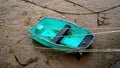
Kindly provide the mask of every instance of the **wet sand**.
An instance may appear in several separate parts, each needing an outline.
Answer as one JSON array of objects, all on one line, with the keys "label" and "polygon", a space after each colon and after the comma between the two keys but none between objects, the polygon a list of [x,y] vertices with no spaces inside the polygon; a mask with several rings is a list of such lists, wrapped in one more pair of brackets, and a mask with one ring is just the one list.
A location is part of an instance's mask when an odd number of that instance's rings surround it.
[{"label": "wet sand", "polygon": [[[118,0],[0,0],[0,68],[119,68],[120,62],[120,54],[119,52],[99,53],[89,53],[83,54],[80,58],[80,60],[76,60],[75,55],[69,54],[64,54],[60,52],[50,51],[40,49],[32,48],[32,46],[35,47],[43,47],[43,46],[32,40],[29,36],[28,29],[34,25],[41,17],[46,16],[53,17],[66,20],[80,24],[85,27],[92,31],[93,33],[100,32],[112,31],[114,30],[102,29],[89,29],[92,28],[120,28],[120,9],[119,4],[120,6],[120,1]],[[119,43],[120,37],[120,33],[118,32],[119,33],[114,33],[97,35],[93,43],[91,48],[96,49],[108,49],[106,48],[120,49],[120,41]],[[98,17],[96,12],[100,12],[99,18],[101,26],[98,26],[97,21]],[[116,30],[118,29],[113,29]]]}]

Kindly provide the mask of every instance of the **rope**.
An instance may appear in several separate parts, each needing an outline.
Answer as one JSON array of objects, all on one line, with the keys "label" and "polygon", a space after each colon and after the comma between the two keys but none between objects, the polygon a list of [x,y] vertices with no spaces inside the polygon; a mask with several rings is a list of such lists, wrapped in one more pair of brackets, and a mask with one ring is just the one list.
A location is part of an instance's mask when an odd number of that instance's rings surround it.
[{"label": "rope", "polygon": [[[56,51],[57,52],[57,51],[61,51],[58,48],[54,48],[54,49],[56,49],[56,50],[53,50],[53,48],[46,48],[46,47],[35,47],[35,46],[28,46],[28,45],[17,45],[17,44],[15,45],[15,44],[10,45],[10,43],[7,43],[7,44],[4,43],[0,43],[0,44],[2,44],[1,46],[4,45],[11,47],[14,49],[14,48],[22,48],[23,50],[24,48],[28,50],[33,50],[33,48],[38,49],[42,51]],[[76,49],[63,49],[67,51],[71,50],[70,51],[73,51],[73,52],[120,52],[120,49],[110,49],[109,47],[108,49],[78,49],[76,50]],[[57,49],[58,49],[58,50]]]},{"label": "rope", "polygon": [[[71,35],[59,36],[55,36],[57,37],[70,37],[73,36],[71,37],[80,36],[91,35],[96,34],[94,35],[106,34],[115,33],[119,33],[120,31],[120,30],[115,30],[117,31],[113,31],[101,32],[95,33],[85,34],[81,34]],[[47,37],[48,38],[48,36],[42,36],[45,37]],[[55,37],[53,36],[49,36],[49,37]],[[35,33],[34,35],[36,35]],[[38,35],[37,34],[37,36],[38,36]]]},{"label": "rope", "polygon": [[[117,31],[110,31],[104,32],[92,33],[96,35],[101,34],[116,33],[120,32],[120,30],[115,30]],[[56,36],[59,37],[66,37],[75,36],[79,36],[92,35],[90,34],[75,34],[77,35],[73,35],[61,36]],[[120,28],[88,28],[91,29],[120,29]],[[69,28],[70,29],[87,29],[85,28]],[[45,29],[49,29],[51,28],[47,28]],[[47,37],[49,36],[45,36],[43,37]],[[0,25],[4,25],[2,24],[0,24]],[[24,27],[19,27],[22,28]],[[5,24],[4,26],[6,26]],[[51,29],[53,29],[52,27]],[[50,35],[49,37],[51,37]],[[26,28],[27,28],[27,27],[26,26]],[[64,27],[64,29],[65,29],[65,28]],[[67,28],[67,29],[68,29],[68,28]]]},{"label": "rope", "polygon": [[[83,29],[90,29],[97,30],[95,29],[100,30],[105,29],[106,30],[110,30],[108,29],[113,30],[119,30],[120,28],[120,27],[115,28],[111,27],[112,28],[108,27],[110,28],[84,28],[80,27],[82,28],[62,28],[65,29],[76,29],[74,30]],[[0,24],[1,27],[0,28],[10,27],[11,28],[19,28],[28,29],[32,27],[30,26],[23,27],[19,26],[8,25]],[[56,28],[47,28],[43,27],[46,29],[51,29],[52,30]]]},{"label": "rope", "polygon": [[[90,29],[95,30],[120,30],[120,28],[62,28],[65,29],[72,29],[76,30],[83,29],[89,29],[92,30]],[[22,27],[14,26],[14,28],[18,28],[29,29],[31,27]],[[57,27],[56,29],[54,28],[46,28],[44,29],[53,30],[57,30]],[[4,27],[0,27],[1,28],[6,28]],[[13,27],[12,26],[12,28],[13,28]]]}]

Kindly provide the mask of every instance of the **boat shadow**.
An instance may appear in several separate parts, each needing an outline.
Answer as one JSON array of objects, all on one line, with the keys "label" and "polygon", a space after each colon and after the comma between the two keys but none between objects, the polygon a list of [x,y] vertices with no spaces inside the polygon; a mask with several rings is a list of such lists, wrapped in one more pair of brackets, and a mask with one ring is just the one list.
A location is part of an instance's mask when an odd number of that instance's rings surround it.
[{"label": "boat shadow", "polygon": [[[32,41],[33,45],[36,47],[38,47],[38,48],[38,49],[35,49],[35,50],[40,52],[42,54],[47,57],[47,56],[51,57],[49,56],[54,57],[51,59],[55,59],[60,61],[61,60],[67,60],[67,58],[70,62],[73,61],[79,61],[83,60],[81,61],[87,60],[89,60],[91,58],[92,54],[93,53],[88,53],[86,52],[81,55],[78,53],[66,53],[54,50],[48,50],[49,48],[45,46],[44,46],[41,44],[33,40]],[[92,48],[92,46],[88,47],[91,48]],[[42,48],[46,48],[47,49],[42,49]],[[39,46],[40,48],[39,50],[39,48]],[[86,61],[86,62],[87,62],[88,61]]]}]

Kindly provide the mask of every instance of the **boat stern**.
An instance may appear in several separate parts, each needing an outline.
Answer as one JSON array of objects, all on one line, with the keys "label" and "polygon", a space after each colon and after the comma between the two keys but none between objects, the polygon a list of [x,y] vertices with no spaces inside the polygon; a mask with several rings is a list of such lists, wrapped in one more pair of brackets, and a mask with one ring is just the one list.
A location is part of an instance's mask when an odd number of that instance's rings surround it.
[{"label": "boat stern", "polygon": [[93,34],[88,34],[88,36],[87,34],[78,46],[78,48],[88,48],[93,42],[95,35]]}]

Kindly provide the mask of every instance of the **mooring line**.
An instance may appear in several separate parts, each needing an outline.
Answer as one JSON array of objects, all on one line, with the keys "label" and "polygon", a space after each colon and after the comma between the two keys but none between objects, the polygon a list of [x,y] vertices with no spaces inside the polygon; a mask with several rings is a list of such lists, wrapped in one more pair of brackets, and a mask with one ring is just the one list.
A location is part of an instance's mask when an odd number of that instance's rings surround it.
[{"label": "mooring line", "polygon": [[[89,28],[81,26],[80,28],[62,28],[65,29],[72,29],[76,30],[81,29],[86,29],[99,30],[105,29],[106,30],[116,30],[114,29],[119,30],[120,28],[120,27],[115,27],[117,28],[113,27],[109,27],[105,28],[107,27],[103,28],[100,27],[96,28]],[[24,26],[26,27],[16,26],[10,25],[0,24],[0,29],[8,27],[13,28],[17,28],[30,29],[32,27],[30,26]],[[44,29],[48,29],[53,30],[58,28],[49,28],[51,27],[47,28],[43,27]]]},{"label": "mooring line", "polygon": [[[13,44],[11,45],[7,43],[8,44],[3,44],[2,42],[3,45],[0,46],[2,46],[5,45],[13,48],[13,49],[16,48],[23,48],[21,49],[26,48],[27,50],[32,50],[34,47],[36,49],[40,49],[41,51],[57,51],[55,52],[59,51],[57,52],[62,51],[58,49],[60,48],[56,48],[52,49],[54,48],[41,47],[32,46],[24,45],[15,45]],[[76,52],[120,52],[120,49],[114,49],[109,48],[105,49],[62,49],[65,51],[70,51],[73,52],[71,51]],[[54,50],[54,49],[55,49],[56,50]],[[0,43],[0,44],[1,44],[1,43]],[[32,48],[32,49],[31,49],[31,48]]]}]

